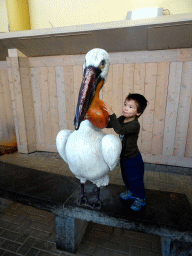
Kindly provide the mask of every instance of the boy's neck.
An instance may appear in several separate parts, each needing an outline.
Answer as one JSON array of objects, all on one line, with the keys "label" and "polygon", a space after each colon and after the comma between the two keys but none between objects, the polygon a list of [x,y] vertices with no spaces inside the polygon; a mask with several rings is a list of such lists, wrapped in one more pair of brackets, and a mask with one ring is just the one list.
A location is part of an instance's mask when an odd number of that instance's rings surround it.
[{"label": "boy's neck", "polygon": [[124,119],[124,123],[133,121],[136,117],[135,115],[134,117],[128,118],[127,117]]}]

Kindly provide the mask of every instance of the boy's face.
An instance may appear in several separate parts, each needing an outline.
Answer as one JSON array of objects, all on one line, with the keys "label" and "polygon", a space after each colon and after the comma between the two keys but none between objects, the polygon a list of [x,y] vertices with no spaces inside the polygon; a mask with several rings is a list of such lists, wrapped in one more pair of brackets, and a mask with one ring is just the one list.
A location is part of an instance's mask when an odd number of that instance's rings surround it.
[{"label": "boy's face", "polygon": [[123,111],[123,116],[125,116],[127,118],[132,118],[140,115],[141,114],[137,112],[137,106],[135,101],[133,100],[127,100],[124,102]]}]

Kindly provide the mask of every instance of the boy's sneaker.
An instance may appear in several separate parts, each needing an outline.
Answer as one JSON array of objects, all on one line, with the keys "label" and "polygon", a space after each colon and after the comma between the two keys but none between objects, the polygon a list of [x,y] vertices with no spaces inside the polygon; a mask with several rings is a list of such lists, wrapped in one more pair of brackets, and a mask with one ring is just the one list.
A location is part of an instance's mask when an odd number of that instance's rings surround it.
[{"label": "boy's sneaker", "polygon": [[140,211],[142,207],[143,207],[147,204],[146,203],[145,199],[136,198],[134,202],[131,206],[130,208],[135,211]]},{"label": "boy's sneaker", "polygon": [[134,196],[133,198],[133,193],[131,191],[127,190],[126,192],[120,194],[121,199],[125,200],[134,199],[136,198]]}]

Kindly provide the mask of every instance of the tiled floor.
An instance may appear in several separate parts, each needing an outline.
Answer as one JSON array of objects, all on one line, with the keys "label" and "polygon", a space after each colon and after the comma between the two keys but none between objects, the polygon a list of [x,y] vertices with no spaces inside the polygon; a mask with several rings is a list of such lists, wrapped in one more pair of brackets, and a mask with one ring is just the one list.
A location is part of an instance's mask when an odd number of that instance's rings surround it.
[{"label": "tiled floor", "polygon": [[[72,255],[72,254],[63,252],[56,250],[55,242],[55,231],[54,214],[31,207],[22,205],[20,204],[12,203],[9,207],[0,214],[0,255],[7,256],[21,255],[34,256],[36,255],[41,256]],[[157,256],[161,255],[160,242],[160,237],[151,235],[144,234],[111,227],[92,223],[90,223],[83,239],[76,254],[77,256],[84,255],[90,255],[101,256],[105,255],[109,256],[144,255],[150,255]]]},{"label": "tiled floor", "polygon": [[[0,255],[7,256],[21,255],[36,256],[72,255],[72,254],[56,250],[55,243],[55,230],[54,216],[52,213],[40,210],[35,208],[22,205],[3,200],[4,205],[0,210]],[[161,256],[160,237],[126,230],[92,223],[90,222],[83,240],[80,245],[76,255],[113,256],[130,256],[134,255],[153,256]],[[167,166],[158,166],[146,164],[145,179],[145,184],[146,188],[156,189],[166,191],[179,192],[187,194],[189,200],[192,204],[192,182],[191,169],[186,168],[184,169],[165,167]],[[66,175],[72,175],[68,167],[60,157],[55,153],[43,153],[38,152],[27,155],[17,153],[0,156],[0,160],[22,166],[58,173],[62,172]],[[110,173],[110,183],[122,184],[121,174],[119,168]]]}]

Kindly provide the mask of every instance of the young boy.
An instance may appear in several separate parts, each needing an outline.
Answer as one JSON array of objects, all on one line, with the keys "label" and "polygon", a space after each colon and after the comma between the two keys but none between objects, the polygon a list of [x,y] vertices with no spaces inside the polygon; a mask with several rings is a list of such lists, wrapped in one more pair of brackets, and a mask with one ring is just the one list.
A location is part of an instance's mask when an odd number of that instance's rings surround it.
[{"label": "young boy", "polygon": [[123,200],[127,200],[131,199],[135,200],[134,201],[130,208],[135,211],[140,211],[142,207],[146,205],[145,198],[145,191],[143,179],[144,175],[144,163],[141,155],[138,148],[137,143],[139,133],[140,129],[140,125],[138,121],[138,117],[143,113],[147,105],[147,101],[143,95],[137,94],[129,94],[126,98],[124,103],[123,110],[123,115],[117,118],[111,107],[106,103],[104,104],[104,108],[109,114],[110,121],[109,122],[107,128],[113,128],[115,132],[119,134],[122,142],[122,151],[120,157],[120,162],[122,177],[126,187],[127,187],[127,191],[119,195]]}]

